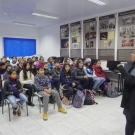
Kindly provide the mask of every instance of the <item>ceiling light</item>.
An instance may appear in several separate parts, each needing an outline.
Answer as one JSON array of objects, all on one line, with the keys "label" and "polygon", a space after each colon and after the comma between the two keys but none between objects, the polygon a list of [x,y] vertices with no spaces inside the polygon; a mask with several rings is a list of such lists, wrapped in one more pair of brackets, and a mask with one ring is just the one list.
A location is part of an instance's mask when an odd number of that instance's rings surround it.
[{"label": "ceiling light", "polygon": [[14,24],[27,26],[35,26],[35,24],[31,24],[18,22],[14,22]]},{"label": "ceiling light", "polygon": [[106,3],[99,0],[87,0],[90,1],[96,4],[101,5],[101,6],[106,5]]},{"label": "ceiling light", "polygon": [[58,16],[52,14],[39,11],[33,11],[32,15],[43,17],[54,19],[58,19]]}]

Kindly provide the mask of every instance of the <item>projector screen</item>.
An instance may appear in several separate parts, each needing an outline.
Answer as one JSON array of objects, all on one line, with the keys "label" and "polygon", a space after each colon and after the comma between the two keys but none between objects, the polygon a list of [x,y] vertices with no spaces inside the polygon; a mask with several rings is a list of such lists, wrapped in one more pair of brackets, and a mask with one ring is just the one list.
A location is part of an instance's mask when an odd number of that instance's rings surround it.
[{"label": "projector screen", "polygon": [[35,55],[36,53],[36,39],[32,39],[16,38],[11,38],[5,37],[3,38],[4,48],[4,56],[10,57],[15,56],[28,56]]}]

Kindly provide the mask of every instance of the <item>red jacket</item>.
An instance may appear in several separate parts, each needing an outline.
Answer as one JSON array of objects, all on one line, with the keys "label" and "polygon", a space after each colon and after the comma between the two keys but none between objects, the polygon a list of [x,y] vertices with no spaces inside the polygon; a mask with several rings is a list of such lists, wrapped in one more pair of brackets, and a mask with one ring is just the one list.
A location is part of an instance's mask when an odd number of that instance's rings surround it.
[{"label": "red jacket", "polygon": [[93,69],[95,70],[95,73],[97,77],[102,77],[106,79],[106,77],[102,68],[103,67],[98,67],[95,65],[93,65]]}]

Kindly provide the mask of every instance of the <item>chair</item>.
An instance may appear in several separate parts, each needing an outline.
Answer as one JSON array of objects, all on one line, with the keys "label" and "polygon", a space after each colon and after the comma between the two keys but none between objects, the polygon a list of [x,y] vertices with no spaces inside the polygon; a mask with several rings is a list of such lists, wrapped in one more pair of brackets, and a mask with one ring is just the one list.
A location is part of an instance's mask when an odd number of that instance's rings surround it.
[{"label": "chair", "polygon": [[[9,121],[11,121],[11,115],[10,110],[11,106],[10,108],[10,103],[8,99],[5,98],[4,90],[3,86],[4,88],[4,81],[2,81],[2,114],[4,114],[4,105],[8,104],[8,109],[9,117]],[[28,106],[26,101],[26,105],[27,117],[28,115]],[[16,102],[19,102],[21,100],[18,98],[17,97]]]}]

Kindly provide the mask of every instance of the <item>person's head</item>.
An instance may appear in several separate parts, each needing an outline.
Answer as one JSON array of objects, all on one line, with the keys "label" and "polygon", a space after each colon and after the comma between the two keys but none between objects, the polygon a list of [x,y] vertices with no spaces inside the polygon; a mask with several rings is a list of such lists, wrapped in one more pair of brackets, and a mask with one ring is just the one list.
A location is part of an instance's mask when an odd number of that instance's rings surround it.
[{"label": "person's head", "polygon": [[5,64],[6,60],[5,58],[1,58],[1,62],[4,62]]},{"label": "person's head", "polygon": [[3,70],[5,69],[5,63],[4,62],[0,62],[0,69]]},{"label": "person's head", "polygon": [[63,65],[62,71],[66,72],[70,72],[71,67],[70,64],[67,63]]},{"label": "person's head", "polygon": [[95,64],[97,67],[101,67],[101,61],[99,60],[98,59],[95,63]]},{"label": "person's head", "polygon": [[32,59],[33,62],[35,62],[35,56],[33,56]]},{"label": "person's head", "polygon": [[10,78],[16,79],[17,77],[17,75],[16,70],[12,69],[8,71],[8,74]]},{"label": "person's head", "polygon": [[64,60],[64,64],[66,64],[66,63],[70,64],[70,59],[69,58],[65,58]]},{"label": "person's head", "polygon": [[78,68],[83,68],[84,64],[82,60],[78,60],[77,65]]},{"label": "person's head", "polygon": [[13,56],[12,58],[12,62],[17,62],[17,57]]},{"label": "person's head", "polygon": [[24,61],[25,63],[26,61],[26,57],[22,57],[22,58]]},{"label": "person's head", "polygon": [[53,59],[54,58],[50,57],[48,58],[48,62],[53,63]]},{"label": "person's head", "polygon": [[48,62],[44,63],[44,69],[47,70],[48,68],[48,64],[46,63]]},{"label": "person's head", "polygon": [[29,62],[33,60],[31,58],[27,58],[27,62]]},{"label": "person's head", "polygon": [[10,65],[10,61],[8,60],[6,60],[5,64],[8,65]]},{"label": "person's head", "polygon": [[22,67],[23,67],[24,61],[22,58],[19,62],[19,66]]},{"label": "person's head", "polygon": [[7,57],[5,56],[1,57],[4,58],[6,61],[7,59]]},{"label": "person's head", "polygon": [[12,66],[10,65],[6,65],[6,70],[7,72],[12,69]]},{"label": "person's head", "polygon": [[39,59],[40,62],[43,63],[44,63],[44,57],[41,56]]},{"label": "person's head", "polygon": [[18,63],[21,63],[19,62],[23,59],[22,58],[18,58]]},{"label": "person's head", "polygon": [[56,68],[59,68],[60,64],[59,60],[55,60],[55,62],[54,63]]},{"label": "person's head", "polygon": [[135,49],[131,55],[131,61],[134,62],[135,62]]},{"label": "person's head", "polygon": [[23,64],[23,76],[24,80],[27,80],[28,79],[27,72],[28,71],[30,71],[30,78],[31,76],[32,71],[31,64],[30,62],[27,62]]},{"label": "person's head", "polygon": [[35,61],[38,61],[38,57],[35,57]]},{"label": "person's head", "polygon": [[73,64],[76,66],[78,60],[75,58],[73,60]]},{"label": "person's head", "polygon": [[85,60],[85,66],[90,66],[91,64],[91,60],[92,59],[88,58],[86,59]]},{"label": "person's head", "polygon": [[44,72],[44,67],[43,66],[39,66],[38,68],[37,66],[37,73],[41,76],[43,76],[45,71]]},{"label": "person's head", "polygon": [[23,69],[26,70],[31,70],[31,63],[29,62],[25,62],[27,63],[23,63]]}]

